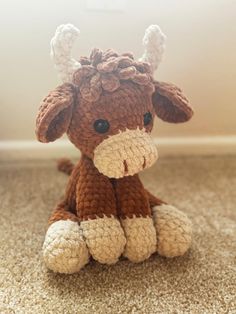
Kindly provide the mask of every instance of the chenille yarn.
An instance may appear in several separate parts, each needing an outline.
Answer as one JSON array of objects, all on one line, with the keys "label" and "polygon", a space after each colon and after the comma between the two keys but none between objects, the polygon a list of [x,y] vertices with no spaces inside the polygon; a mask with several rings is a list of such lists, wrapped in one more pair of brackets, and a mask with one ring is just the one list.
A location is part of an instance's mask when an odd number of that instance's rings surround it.
[{"label": "chenille yarn", "polygon": [[[71,57],[71,47],[79,32],[72,24],[60,26],[51,42],[51,54],[61,77],[64,83],[52,91],[42,101],[36,121],[36,135],[40,142],[52,142],[66,133],[70,141],[81,151],[82,155],[78,163],[74,166],[69,160],[63,160],[58,163],[58,169],[70,175],[64,198],[55,208],[50,218],[43,248],[43,254],[46,266],[56,272],[72,273],[80,270],[88,261],[90,256],[101,263],[114,264],[122,254],[133,262],[141,262],[157,251],[162,255],[171,257],[184,254],[191,244],[191,225],[185,215],[149,193],[143,186],[138,175],[140,171],[152,166],[158,156],[156,147],[150,138],[155,114],[166,122],[184,122],[190,119],[193,112],[187,99],[179,88],[173,84],[155,81],[152,74],[160,63],[164,49],[165,36],[157,26],[153,25],[147,29],[144,39],[145,52],[140,61],[136,61],[132,53],[120,54],[111,49],[105,50],[93,49],[89,57],[82,57],[77,61]],[[94,127],[100,124],[101,129]]]}]

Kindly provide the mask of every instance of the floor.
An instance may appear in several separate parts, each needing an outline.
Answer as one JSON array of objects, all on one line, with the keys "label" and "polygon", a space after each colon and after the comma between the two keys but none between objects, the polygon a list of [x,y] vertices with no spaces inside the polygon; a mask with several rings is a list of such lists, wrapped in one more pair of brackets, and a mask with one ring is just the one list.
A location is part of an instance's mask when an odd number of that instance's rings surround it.
[{"label": "floor", "polygon": [[103,266],[93,261],[79,273],[72,275],[63,275],[55,274],[47,270],[42,262],[41,249],[50,212],[63,193],[68,177],[62,173],[57,172],[54,161],[30,161],[24,162],[2,161],[0,165],[0,313],[6,314],[11,313],[84,313],[143,313],[236,313],[236,156],[204,157],[160,158],[156,165],[142,174],[142,179],[146,187],[158,196],[186,212],[193,221],[194,231],[192,249],[182,258],[166,259],[155,255],[142,264],[133,264],[124,259],[114,266]]}]

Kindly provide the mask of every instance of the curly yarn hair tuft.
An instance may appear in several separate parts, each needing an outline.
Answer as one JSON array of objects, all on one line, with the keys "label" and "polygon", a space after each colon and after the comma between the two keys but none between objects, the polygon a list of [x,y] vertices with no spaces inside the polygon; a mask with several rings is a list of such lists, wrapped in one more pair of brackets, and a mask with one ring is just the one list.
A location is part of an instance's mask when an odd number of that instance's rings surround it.
[{"label": "curly yarn hair tuft", "polygon": [[145,86],[145,90],[150,90],[151,94],[154,90],[151,73],[151,66],[147,62],[135,61],[132,53],[124,53],[120,55],[111,49],[103,51],[96,48],[93,49],[89,58],[81,57],[79,61],[82,66],[74,72],[72,82],[78,87],[83,98],[89,101],[97,101],[103,90],[106,91],[112,92],[116,90],[120,87],[120,82],[129,80],[141,86]]}]

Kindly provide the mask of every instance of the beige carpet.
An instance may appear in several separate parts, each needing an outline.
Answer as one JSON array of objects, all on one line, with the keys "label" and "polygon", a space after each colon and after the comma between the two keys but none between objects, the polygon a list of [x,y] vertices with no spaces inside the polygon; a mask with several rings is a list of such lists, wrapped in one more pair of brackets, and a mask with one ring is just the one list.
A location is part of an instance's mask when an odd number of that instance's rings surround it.
[{"label": "beige carpet", "polygon": [[194,239],[191,251],[183,257],[170,260],[156,256],[141,264],[132,264],[124,259],[114,266],[104,266],[93,262],[76,275],[57,275],[45,269],[41,256],[41,248],[50,211],[62,194],[68,178],[63,174],[56,171],[54,161],[42,162],[1,162],[0,171],[0,313],[40,313],[156,313],[236,313],[236,157],[215,157],[163,158],[151,169],[145,172],[142,176],[145,185],[158,196],[170,202],[188,213],[194,224]]}]

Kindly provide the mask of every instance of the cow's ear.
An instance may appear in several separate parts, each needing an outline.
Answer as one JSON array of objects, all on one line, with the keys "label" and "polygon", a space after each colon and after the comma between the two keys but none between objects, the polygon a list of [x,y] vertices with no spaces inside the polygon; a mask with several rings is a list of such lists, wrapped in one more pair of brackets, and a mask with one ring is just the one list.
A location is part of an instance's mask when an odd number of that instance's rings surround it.
[{"label": "cow's ear", "polygon": [[69,126],[71,119],[75,97],[75,88],[72,84],[65,83],[49,93],[47,97],[43,100],[40,106],[36,121],[36,135],[38,140],[42,142],[51,142],[62,136],[67,130]]},{"label": "cow's ear", "polygon": [[193,113],[193,109],[191,107],[189,102],[183,93],[181,89],[173,84],[164,82],[154,82],[155,90],[152,97],[152,101],[155,109],[155,111],[158,117],[165,121],[173,123],[179,123],[188,121],[192,117]]}]

